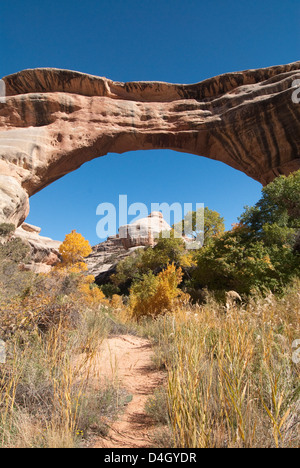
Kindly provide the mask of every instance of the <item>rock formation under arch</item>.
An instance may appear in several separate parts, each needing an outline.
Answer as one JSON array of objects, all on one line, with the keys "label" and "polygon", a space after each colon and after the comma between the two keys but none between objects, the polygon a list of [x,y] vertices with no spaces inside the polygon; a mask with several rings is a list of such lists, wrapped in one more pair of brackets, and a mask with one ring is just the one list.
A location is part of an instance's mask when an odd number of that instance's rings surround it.
[{"label": "rock formation under arch", "polygon": [[292,64],[225,74],[194,84],[186,85],[157,82],[136,82],[122,83],[77,72],[50,68],[26,70],[3,78],[6,86],[6,100],[0,103],[0,222],[8,221],[20,225],[29,213],[29,197],[66,174],[79,168],[83,163],[110,152],[121,153],[128,151],[146,149],[169,149],[208,157],[226,163],[265,185],[281,174],[287,174],[300,168],[300,105],[292,101],[294,80],[300,79],[300,61]]}]

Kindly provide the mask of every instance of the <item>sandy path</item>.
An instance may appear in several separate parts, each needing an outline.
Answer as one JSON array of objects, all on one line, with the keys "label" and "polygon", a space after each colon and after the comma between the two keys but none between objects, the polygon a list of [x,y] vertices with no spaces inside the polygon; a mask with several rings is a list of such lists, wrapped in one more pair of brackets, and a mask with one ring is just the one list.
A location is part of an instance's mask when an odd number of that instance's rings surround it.
[{"label": "sandy path", "polygon": [[126,389],[132,396],[132,400],[126,407],[124,412],[120,415],[118,420],[112,424],[109,434],[106,438],[98,439],[93,448],[139,448],[148,447],[151,442],[150,435],[153,425],[151,419],[145,412],[144,407],[148,398],[153,395],[154,389],[163,383],[165,377],[164,373],[153,369],[151,344],[148,340],[138,337],[130,335],[108,338],[103,344],[101,352],[99,355],[99,366],[102,377],[114,379],[117,378],[120,382],[122,387]]}]

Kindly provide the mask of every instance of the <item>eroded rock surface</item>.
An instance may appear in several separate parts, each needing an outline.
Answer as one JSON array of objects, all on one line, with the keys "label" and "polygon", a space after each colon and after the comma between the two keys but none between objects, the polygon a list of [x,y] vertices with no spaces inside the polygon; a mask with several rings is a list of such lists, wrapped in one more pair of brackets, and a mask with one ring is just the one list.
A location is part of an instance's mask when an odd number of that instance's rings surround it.
[{"label": "eroded rock surface", "polygon": [[157,238],[160,233],[164,231],[168,232],[172,229],[169,224],[165,221],[161,212],[152,212],[148,217],[140,219],[130,224],[119,227],[119,236],[122,240],[122,244],[125,249],[140,246],[154,246]]},{"label": "eroded rock surface", "polygon": [[14,236],[19,238],[30,247],[30,263],[23,265],[22,269],[31,270],[37,273],[48,273],[54,265],[60,261],[59,247],[62,242],[53,240],[51,238],[40,236],[41,228],[26,223],[24,223],[16,229]]},{"label": "eroded rock surface", "polygon": [[165,221],[161,212],[152,212],[148,217],[139,219],[139,220],[127,225],[121,226],[117,235],[108,237],[107,240],[93,247],[93,252],[86,260],[88,268],[90,274],[94,275],[98,284],[105,283],[116,270],[116,266],[120,261],[129,256],[137,249],[155,245],[158,237],[161,232],[166,232],[171,230],[170,225]]},{"label": "eroded rock surface", "polygon": [[6,85],[7,98],[0,106],[0,222],[10,221],[20,225],[27,216],[29,208],[28,198],[46,186],[90,160],[108,153],[123,153],[127,151],[153,149],[169,149],[204,156],[221,161],[241,171],[265,185],[281,174],[287,174],[300,168],[300,105],[292,101],[293,81],[300,78],[300,61],[291,64],[224,74],[196,84],[186,85],[157,82],[140,82],[122,83],[77,72],[55,69],[40,69],[26,70],[3,78]]}]

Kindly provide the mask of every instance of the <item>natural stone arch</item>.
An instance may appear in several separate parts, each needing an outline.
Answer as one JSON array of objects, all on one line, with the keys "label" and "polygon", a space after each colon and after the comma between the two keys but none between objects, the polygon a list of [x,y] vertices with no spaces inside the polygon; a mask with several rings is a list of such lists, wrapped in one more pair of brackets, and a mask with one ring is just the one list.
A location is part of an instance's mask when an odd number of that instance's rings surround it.
[{"label": "natural stone arch", "polygon": [[292,101],[293,81],[300,78],[300,61],[292,64],[225,74],[195,84],[185,85],[156,82],[138,82],[122,83],[77,72],[54,69],[42,69],[26,70],[4,78],[7,97],[4,103],[0,102],[0,222],[9,221],[20,225],[28,214],[29,208],[28,198],[56,180],[79,167],[86,162],[110,152],[119,153],[144,149],[167,149],[204,156],[221,161],[242,172],[265,185],[281,174],[287,174],[300,168],[300,105]]}]

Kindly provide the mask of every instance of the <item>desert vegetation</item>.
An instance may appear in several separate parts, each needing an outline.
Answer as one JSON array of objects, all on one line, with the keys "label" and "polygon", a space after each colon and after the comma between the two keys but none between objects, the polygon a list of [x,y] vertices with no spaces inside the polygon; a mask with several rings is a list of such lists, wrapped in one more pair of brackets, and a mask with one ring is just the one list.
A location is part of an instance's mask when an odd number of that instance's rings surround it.
[{"label": "desert vegetation", "polygon": [[[180,307],[175,314],[167,314],[161,317],[153,324],[141,325],[141,329],[156,342],[155,364],[166,368],[168,375],[168,384],[165,390],[165,396],[168,406],[162,404],[160,412],[156,407],[156,417],[168,421],[166,443],[178,447],[198,448],[227,447],[299,447],[299,366],[292,362],[292,342],[299,333],[299,281],[289,288],[284,298],[279,299],[272,294],[264,298],[257,295],[252,297],[248,304],[232,307],[227,311],[211,296],[205,305]],[[157,416],[163,412],[164,416]]]},{"label": "desert vegetation", "polygon": [[[1,246],[1,278],[0,325],[1,338],[6,344],[6,363],[0,365],[0,443],[2,447],[67,448],[81,446],[89,437],[107,434],[109,424],[123,408],[128,396],[125,390],[120,387],[117,381],[103,381],[95,386],[95,356],[102,342],[113,330],[114,324],[107,314],[107,301],[99,288],[94,285],[94,278],[85,274],[86,266],[82,260],[89,252],[86,241],[78,234],[74,232],[66,240],[61,249],[63,260],[62,264],[48,275],[40,275],[20,270],[18,265],[28,254],[28,249],[16,239]],[[2,232],[7,235],[5,226]]]},{"label": "desert vegetation", "polygon": [[[84,259],[90,252],[90,246],[82,236],[74,231],[67,236],[60,250],[62,262],[48,274],[37,274],[19,269],[29,253],[27,247],[12,236],[14,226],[0,225],[1,244],[0,249],[0,338],[6,342],[7,363],[0,365],[0,446],[5,447],[67,447],[86,446],[92,438],[107,435],[111,423],[123,409],[130,397],[119,381],[103,381],[96,371],[96,359],[104,339],[113,334],[131,333],[150,339],[153,347],[153,366],[164,371],[166,384],[156,389],[145,408],[152,421],[152,446],[184,448],[212,448],[299,447],[300,437],[300,364],[293,358],[293,343],[300,338],[300,257],[298,241],[300,226],[300,171],[287,177],[280,177],[263,190],[262,197],[255,207],[245,209],[237,225],[225,233],[223,218],[211,210],[206,210],[205,245],[197,251],[186,250],[183,239],[161,237],[155,247],[138,250],[118,264],[116,272],[106,284],[98,286],[86,270]],[[197,236],[193,223],[180,228],[185,235]],[[229,302],[226,293],[232,290],[237,294]]]}]

